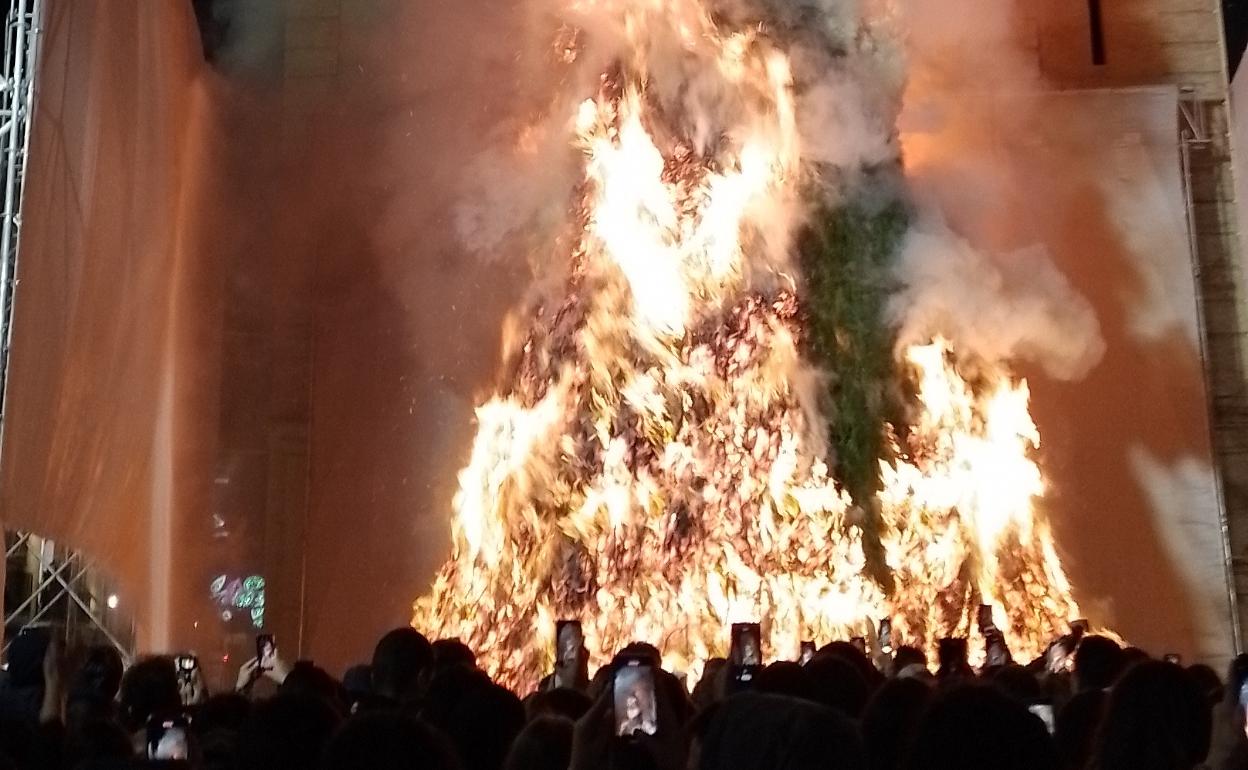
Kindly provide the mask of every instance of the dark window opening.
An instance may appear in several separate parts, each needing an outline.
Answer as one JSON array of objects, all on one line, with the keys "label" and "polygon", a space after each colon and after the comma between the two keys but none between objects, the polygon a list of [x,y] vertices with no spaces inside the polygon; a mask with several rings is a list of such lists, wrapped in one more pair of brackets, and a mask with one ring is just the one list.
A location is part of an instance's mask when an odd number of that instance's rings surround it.
[{"label": "dark window opening", "polygon": [[1093,64],[1099,66],[1106,64],[1106,54],[1101,0],[1088,0],[1089,16],[1091,39],[1091,50]]}]

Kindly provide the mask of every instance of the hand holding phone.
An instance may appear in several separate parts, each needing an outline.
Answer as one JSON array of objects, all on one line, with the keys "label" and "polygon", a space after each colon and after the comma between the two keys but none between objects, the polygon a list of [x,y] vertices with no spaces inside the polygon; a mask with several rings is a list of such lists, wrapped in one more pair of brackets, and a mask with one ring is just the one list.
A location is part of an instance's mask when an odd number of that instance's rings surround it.
[{"label": "hand holding phone", "polygon": [[613,698],[615,722],[615,734],[620,737],[629,737],[640,734],[654,736],[658,730],[658,714],[653,667],[648,659],[640,656],[626,656],[620,660],[613,679]]},{"label": "hand holding phone", "polygon": [[270,634],[261,634],[256,636],[256,659],[259,669],[266,671],[273,668],[277,654],[277,647],[274,635]]}]

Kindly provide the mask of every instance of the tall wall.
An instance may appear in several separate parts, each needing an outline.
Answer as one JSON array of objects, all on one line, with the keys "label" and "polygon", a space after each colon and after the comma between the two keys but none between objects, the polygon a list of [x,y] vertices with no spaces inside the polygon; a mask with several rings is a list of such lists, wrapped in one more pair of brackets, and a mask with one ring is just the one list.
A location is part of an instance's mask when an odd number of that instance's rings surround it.
[{"label": "tall wall", "polygon": [[1036,54],[1044,75],[1064,88],[1111,88],[1165,84],[1179,87],[1192,102],[1193,112],[1207,126],[1207,135],[1190,144],[1190,191],[1199,299],[1204,328],[1204,356],[1207,372],[1214,453],[1229,525],[1239,617],[1248,620],[1248,381],[1244,364],[1248,351],[1248,294],[1241,253],[1230,126],[1226,51],[1219,0],[1100,0],[1103,22],[1104,64],[1094,63],[1091,54],[1092,29],[1087,0],[1055,0],[1027,4],[1036,23]]}]

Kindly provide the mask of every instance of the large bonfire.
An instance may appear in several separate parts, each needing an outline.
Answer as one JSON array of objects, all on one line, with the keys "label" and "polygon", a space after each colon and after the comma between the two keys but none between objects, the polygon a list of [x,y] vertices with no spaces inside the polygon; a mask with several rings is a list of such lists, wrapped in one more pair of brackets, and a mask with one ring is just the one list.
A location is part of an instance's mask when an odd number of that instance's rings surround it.
[{"label": "large bonfire", "polygon": [[[414,626],[439,637],[459,637],[476,649],[489,672],[515,687],[530,686],[551,667],[555,620],[580,619],[594,664],[632,640],[647,640],[662,649],[667,666],[696,673],[707,658],[725,654],[731,621],[759,620],[770,655],[793,658],[803,638],[822,642],[870,634],[879,618],[892,618],[895,639],[930,646],[941,636],[969,633],[978,603],[989,603],[1016,656],[1036,653],[1078,613],[1047,526],[1036,506],[1045,486],[1034,457],[1040,439],[1028,411],[1028,388],[1002,363],[959,350],[934,327],[923,344],[896,344],[881,302],[863,301],[865,321],[828,298],[827,283],[840,281],[849,302],[887,292],[887,264],[855,260],[856,248],[893,253],[898,239],[863,246],[860,239],[837,239],[837,228],[854,227],[847,210],[878,220],[885,205],[854,210],[848,199],[900,170],[896,156],[867,168],[860,158],[838,162],[811,148],[820,115],[804,113],[818,87],[807,71],[851,82],[878,43],[870,21],[795,0],[711,5],[710,0],[567,0],[566,16],[556,34],[560,57],[570,69],[592,58],[597,78],[565,78],[572,88],[592,83],[566,121],[569,139],[584,161],[566,232],[552,247],[567,270],[557,292],[546,291],[525,310],[522,333],[506,353],[501,387],[477,412],[478,432],[455,499],[452,556],[415,608]],[[886,344],[884,381],[863,387],[848,366],[866,360],[876,337]],[[611,39],[611,59],[583,54],[595,37]],[[869,449],[865,479],[850,454]]]}]

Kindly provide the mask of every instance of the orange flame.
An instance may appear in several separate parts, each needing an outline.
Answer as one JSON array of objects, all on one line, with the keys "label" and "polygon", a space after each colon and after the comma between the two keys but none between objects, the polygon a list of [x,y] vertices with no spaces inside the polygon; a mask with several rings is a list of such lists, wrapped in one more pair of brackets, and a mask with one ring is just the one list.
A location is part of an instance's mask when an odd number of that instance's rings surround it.
[{"label": "orange flame", "polygon": [[[525,335],[508,354],[506,385],[477,411],[478,432],[454,502],[453,554],[416,606],[412,625],[436,636],[459,637],[472,646],[491,675],[516,688],[532,686],[552,664],[554,623],[559,618],[579,618],[595,665],[632,640],[648,640],[663,649],[665,665],[697,675],[707,658],[725,653],[730,622],[761,619],[766,643],[776,657],[794,657],[801,639],[830,640],[863,634],[880,618],[892,617],[897,641],[931,646],[940,636],[967,631],[978,603],[990,603],[1016,654],[1034,654],[1078,612],[1048,529],[1035,507],[1045,485],[1033,457],[1040,439],[1028,412],[1028,389],[1002,366],[978,360],[973,379],[944,339],[902,352],[922,408],[896,441],[896,462],[882,465],[884,488],[877,498],[885,557],[897,583],[890,595],[864,573],[866,558],[852,503],[830,475],[826,421],[817,399],[823,376],[800,355],[799,272],[789,257],[804,176],[793,79],[785,50],[757,29],[727,30],[694,0],[579,0],[578,11],[619,14],[633,54],[600,78],[598,93],[582,102],[570,121],[584,164],[564,297],[533,309]],[[697,87],[672,88],[648,64],[652,56],[698,74]]]}]

